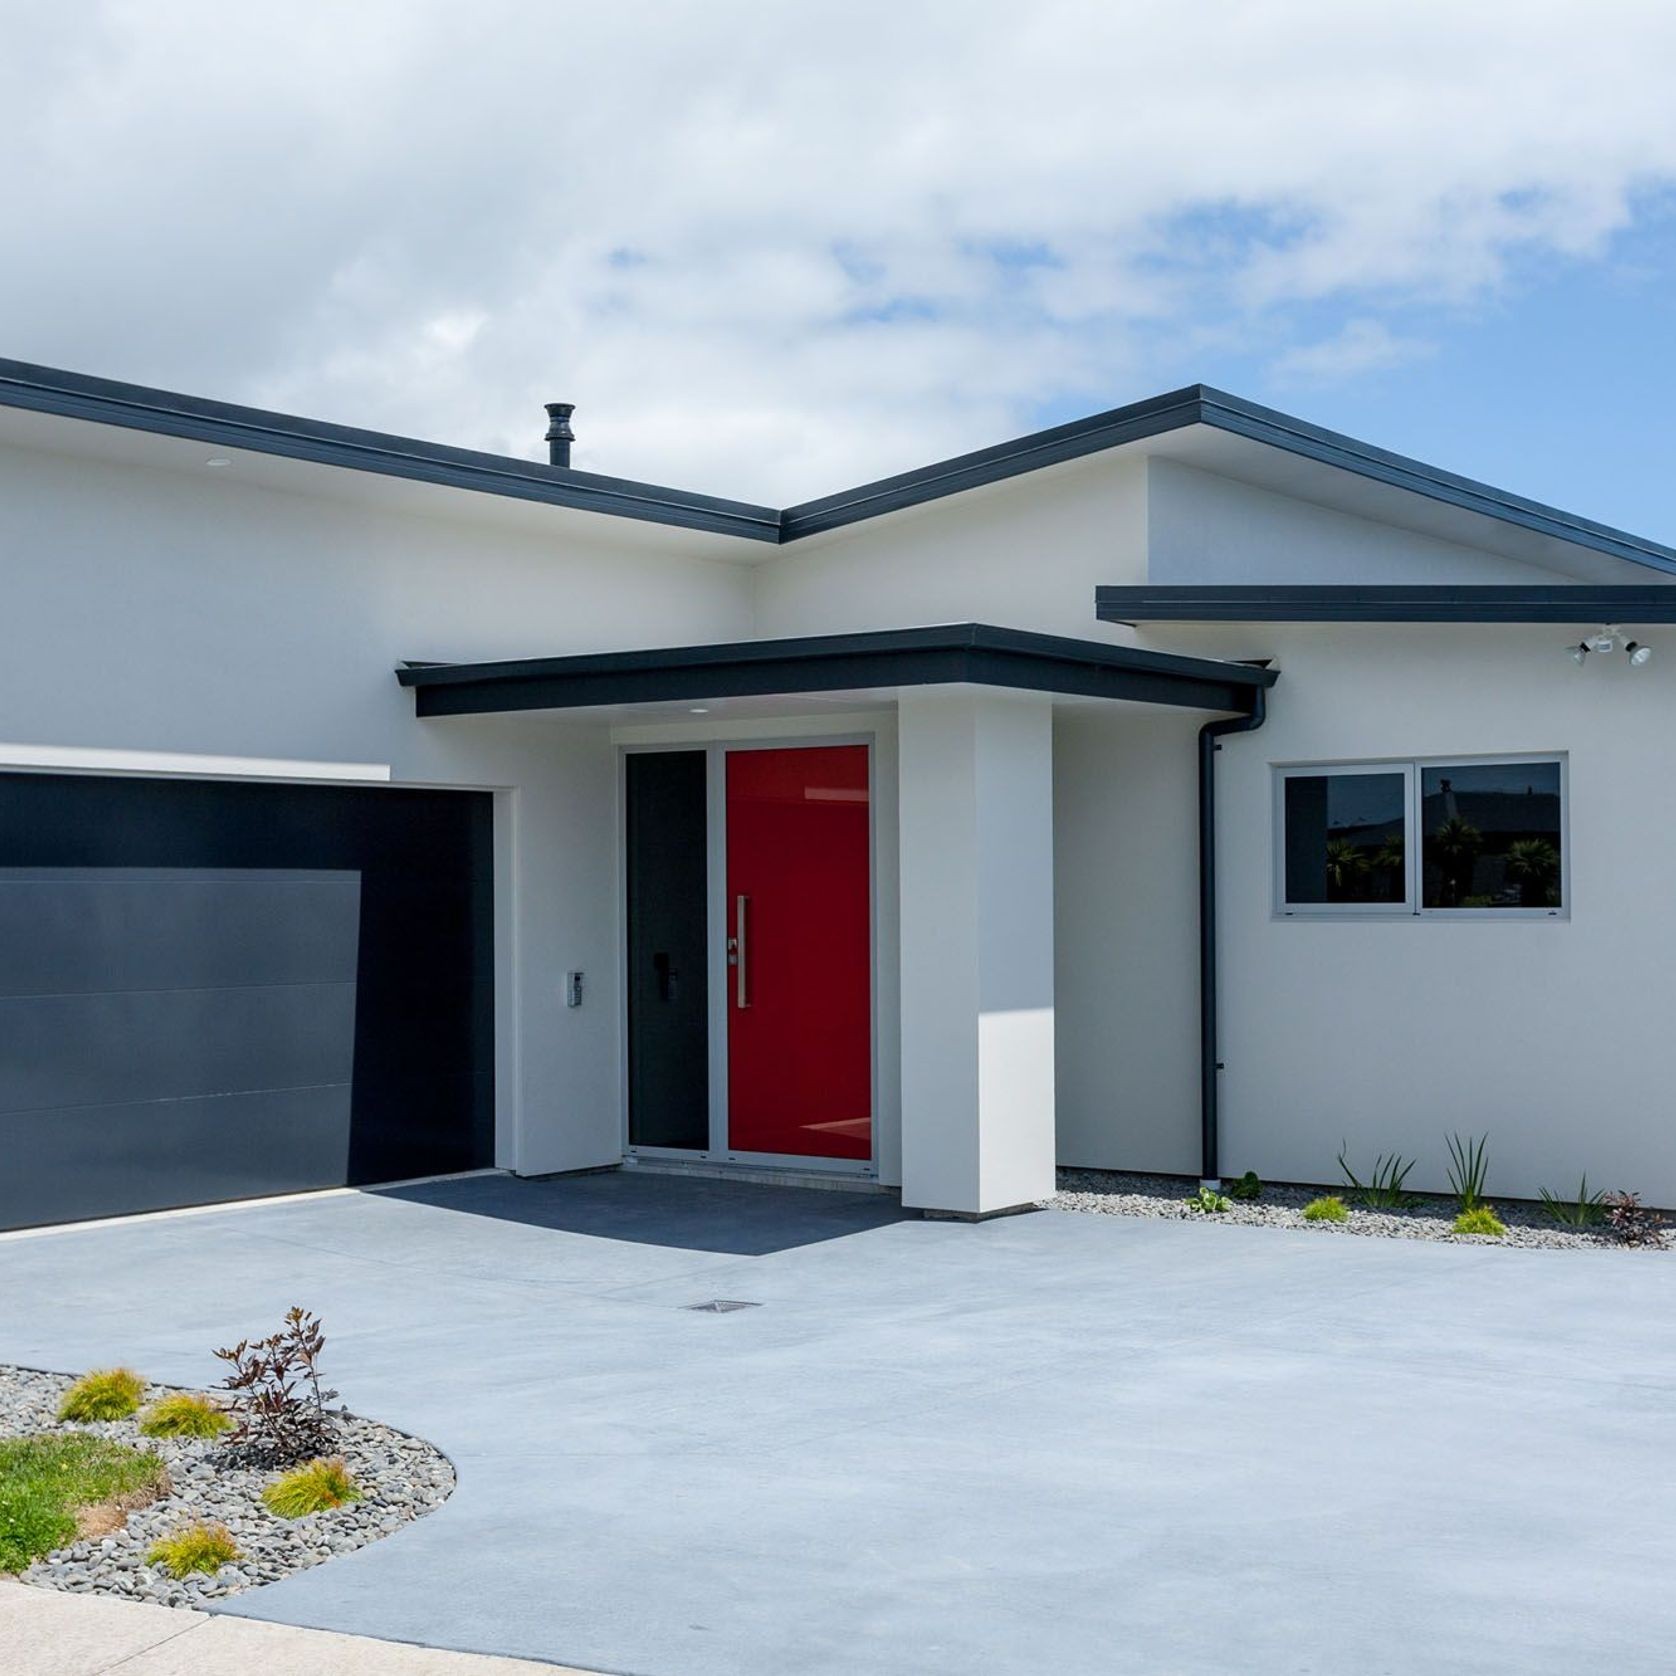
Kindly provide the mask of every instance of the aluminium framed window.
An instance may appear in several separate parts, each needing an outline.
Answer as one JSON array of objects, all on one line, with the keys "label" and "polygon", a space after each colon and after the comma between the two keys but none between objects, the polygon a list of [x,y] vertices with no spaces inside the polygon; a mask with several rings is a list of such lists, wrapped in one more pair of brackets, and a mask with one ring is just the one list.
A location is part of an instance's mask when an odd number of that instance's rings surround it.
[{"label": "aluminium framed window", "polygon": [[1565,918],[1570,901],[1565,756],[1545,754],[1279,766],[1275,776],[1275,912],[1279,917]]},{"label": "aluminium framed window", "polygon": [[1414,800],[1415,766],[1410,762],[1321,764],[1281,768],[1276,774],[1276,910],[1285,916],[1411,915],[1415,893],[1410,827]]}]

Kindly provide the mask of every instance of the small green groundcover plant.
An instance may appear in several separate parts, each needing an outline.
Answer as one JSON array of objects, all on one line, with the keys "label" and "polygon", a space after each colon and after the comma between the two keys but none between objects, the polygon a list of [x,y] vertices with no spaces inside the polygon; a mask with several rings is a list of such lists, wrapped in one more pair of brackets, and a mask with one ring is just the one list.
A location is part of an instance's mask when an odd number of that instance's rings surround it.
[{"label": "small green groundcover plant", "polygon": [[360,1499],[363,1493],[341,1457],[314,1460],[288,1473],[263,1490],[261,1498],[270,1511],[285,1519],[295,1519],[348,1504]]},{"label": "small green groundcover plant", "polygon": [[1462,1210],[1453,1223],[1453,1232],[1457,1234],[1497,1237],[1507,1234],[1506,1227],[1487,1204],[1479,1203],[1470,1208]]},{"label": "small green groundcover plant", "polygon": [[81,1423],[126,1419],[138,1410],[146,1389],[145,1381],[130,1368],[91,1371],[72,1384],[63,1397],[58,1413],[59,1420]]},{"label": "small green groundcover plant", "polygon": [[1233,1200],[1246,1202],[1258,1200],[1261,1196],[1263,1184],[1256,1172],[1248,1170],[1243,1175],[1227,1184],[1227,1194]]},{"label": "small green groundcover plant", "polygon": [[157,1455],[87,1434],[44,1434],[0,1441],[0,1572],[14,1572],[75,1538],[77,1510],[156,1488],[164,1476],[164,1464]]},{"label": "small green groundcover plant", "polygon": [[146,1554],[146,1564],[161,1568],[178,1581],[195,1572],[211,1574],[240,1557],[240,1551],[226,1527],[218,1522],[195,1522],[182,1526],[154,1543]]},{"label": "small green groundcover plant", "polygon": [[1349,1212],[1342,1199],[1335,1195],[1317,1197],[1304,1207],[1302,1214],[1306,1221],[1340,1223],[1348,1220]]},{"label": "small green groundcover plant", "polygon": [[206,1397],[188,1392],[175,1392],[162,1397],[150,1406],[140,1418],[139,1429],[144,1436],[207,1439],[216,1437],[231,1428],[235,1422],[224,1410]]},{"label": "small green groundcover plant", "polygon": [[1184,1200],[1187,1208],[1198,1213],[1213,1214],[1225,1212],[1230,1208],[1230,1200],[1224,1195],[1208,1186],[1202,1184]]}]

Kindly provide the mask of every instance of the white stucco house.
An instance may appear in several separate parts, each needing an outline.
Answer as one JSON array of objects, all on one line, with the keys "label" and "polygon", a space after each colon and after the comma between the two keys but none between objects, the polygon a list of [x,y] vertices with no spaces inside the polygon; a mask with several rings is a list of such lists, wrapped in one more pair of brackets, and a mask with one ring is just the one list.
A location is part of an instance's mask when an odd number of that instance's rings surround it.
[{"label": "white stucco house", "polygon": [[1412,1186],[1442,1187],[1446,1131],[1489,1133],[1493,1191],[1518,1196],[1589,1181],[1676,1205],[1667,983],[1676,941],[1676,647],[1653,657],[1676,610],[1676,552],[1198,386],[810,503],[778,510],[570,470],[566,409],[552,410],[550,464],[434,445],[12,362],[0,370],[0,1227],[463,1170],[714,1169],[890,1188],[927,1212],[987,1216],[1046,1196],[1058,1164],[1331,1182],[1338,1150],[1417,1156]]}]

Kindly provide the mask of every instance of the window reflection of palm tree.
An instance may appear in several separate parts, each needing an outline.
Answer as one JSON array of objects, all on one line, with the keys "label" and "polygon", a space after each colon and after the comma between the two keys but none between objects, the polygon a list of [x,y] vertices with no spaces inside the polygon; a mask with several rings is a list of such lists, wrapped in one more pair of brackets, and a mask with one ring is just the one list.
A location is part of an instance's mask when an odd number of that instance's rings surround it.
[{"label": "window reflection of palm tree", "polygon": [[1543,839],[1525,839],[1516,841],[1509,846],[1506,859],[1506,876],[1519,885],[1521,907],[1556,906],[1560,854],[1553,844]]},{"label": "window reflection of palm tree", "polygon": [[1478,855],[1483,845],[1483,838],[1479,828],[1453,814],[1441,823],[1432,836],[1432,841],[1442,859],[1442,868],[1446,899],[1444,905],[1456,906],[1470,887]]},{"label": "window reflection of palm tree", "polygon": [[1386,874],[1387,893],[1393,901],[1403,897],[1403,879],[1405,864],[1405,847],[1403,835],[1399,832],[1388,835],[1375,853],[1372,864],[1375,869]]},{"label": "window reflection of palm tree", "polygon": [[1358,845],[1344,839],[1328,840],[1325,851],[1325,869],[1328,901],[1353,900],[1356,884],[1367,875],[1370,865],[1367,853]]}]

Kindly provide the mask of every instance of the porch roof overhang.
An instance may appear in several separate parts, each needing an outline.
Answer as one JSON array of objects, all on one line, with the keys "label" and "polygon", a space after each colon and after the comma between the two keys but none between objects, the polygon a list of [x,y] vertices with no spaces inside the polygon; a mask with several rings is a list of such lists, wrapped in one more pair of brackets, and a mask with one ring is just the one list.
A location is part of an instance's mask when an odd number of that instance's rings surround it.
[{"label": "porch roof overhang", "polygon": [[1103,621],[1135,626],[1163,622],[1249,623],[1256,622],[1615,624],[1676,622],[1676,588],[1668,585],[1552,586],[1500,585],[1295,585],[1257,586],[1212,584],[1180,586],[1102,586],[1096,589],[1096,615]]},{"label": "porch roof overhang", "polygon": [[396,670],[401,685],[414,689],[417,716],[425,717],[744,697],[808,694],[939,684],[968,684],[1248,714],[1279,673],[1266,667],[968,623],[944,626],[476,663],[412,663]]}]

